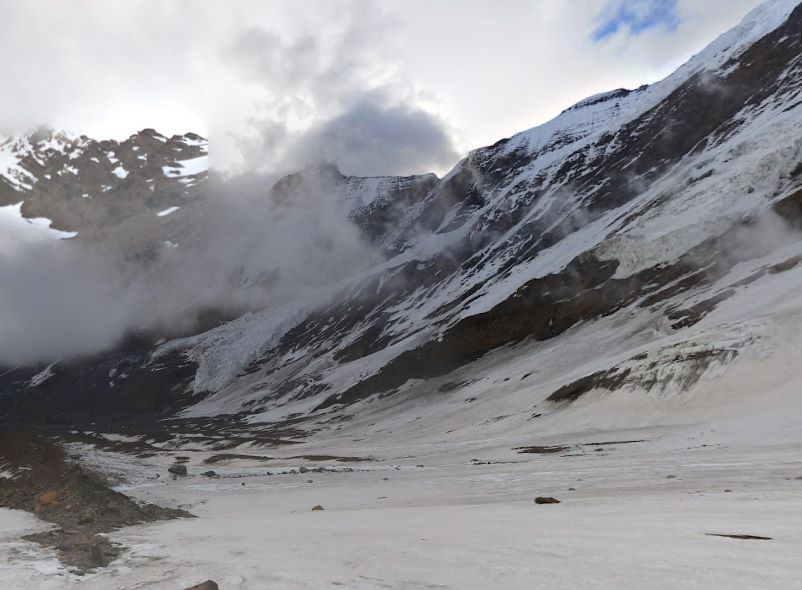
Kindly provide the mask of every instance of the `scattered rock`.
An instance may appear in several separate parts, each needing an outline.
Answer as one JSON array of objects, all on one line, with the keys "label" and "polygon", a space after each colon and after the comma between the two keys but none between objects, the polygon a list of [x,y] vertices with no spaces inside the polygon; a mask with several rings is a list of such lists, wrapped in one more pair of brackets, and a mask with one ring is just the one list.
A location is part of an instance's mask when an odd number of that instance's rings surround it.
[{"label": "scattered rock", "polygon": [[576,488],[570,487],[569,486],[568,491],[576,491]]},{"label": "scattered rock", "polygon": [[176,476],[185,477],[188,475],[188,471],[186,465],[182,464],[175,464],[168,468],[168,472]]},{"label": "scattered rock", "polygon": [[726,493],[730,493],[733,491],[730,489],[725,489],[724,492]]},{"label": "scattered rock", "polygon": [[310,479],[306,481],[308,482],[307,483],[311,484],[315,481],[311,479]]},{"label": "scattered rock", "polygon": [[556,504],[561,502],[555,498],[551,497],[536,497],[534,501],[534,503],[539,505],[546,504]]},{"label": "scattered rock", "polygon": [[304,474],[308,473],[309,471],[309,469],[303,466],[302,465],[299,469],[299,473]]},{"label": "scattered rock", "polygon": [[676,479],[677,477],[678,476],[671,474],[673,475],[668,475],[667,474],[666,479]]},{"label": "scattered rock", "polygon": [[219,477],[218,474],[217,475],[215,471],[207,471],[203,473],[202,472],[202,476],[210,478],[217,478]]},{"label": "scattered rock", "polygon": [[312,508],[312,511],[323,511],[324,509],[322,505],[317,505]]},{"label": "scattered rock", "polygon": [[218,584],[211,580],[207,580],[207,581],[195,586],[185,589],[188,590],[219,590]]}]

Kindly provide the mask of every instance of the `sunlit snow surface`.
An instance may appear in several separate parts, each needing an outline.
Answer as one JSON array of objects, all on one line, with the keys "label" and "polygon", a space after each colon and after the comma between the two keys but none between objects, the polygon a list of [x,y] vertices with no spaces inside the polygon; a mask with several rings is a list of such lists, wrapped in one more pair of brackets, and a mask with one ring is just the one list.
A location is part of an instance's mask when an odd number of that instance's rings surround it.
[{"label": "sunlit snow surface", "polygon": [[14,138],[6,139],[0,137],[0,176],[4,177],[13,188],[17,190],[29,190],[36,183],[36,178],[20,164],[20,154],[26,149],[30,149],[30,145],[26,143],[22,145],[16,145]]},{"label": "sunlit snow surface", "polygon": [[76,237],[78,232],[66,232],[50,228],[52,222],[48,219],[42,218],[26,219],[21,212],[22,202],[17,204],[0,207],[0,230],[3,234],[0,243],[24,243],[52,239],[67,239]]},{"label": "sunlit snow surface", "polygon": [[181,208],[177,206],[173,206],[163,210],[157,213],[158,218],[159,217],[164,217],[168,216],[177,211]]},{"label": "sunlit snow surface", "polygon": [[166,176],[173,177],[181,177],[192,176],[209,171],[209,159],[207,155],[194,158],[177,162],[175,166],[163,166],[163,172]]},{"label": "sunlit snow surface", "polygon": [[122,165],[119,165],[112,171],[114,175],[121,179],[126,179],[129,173]]}]

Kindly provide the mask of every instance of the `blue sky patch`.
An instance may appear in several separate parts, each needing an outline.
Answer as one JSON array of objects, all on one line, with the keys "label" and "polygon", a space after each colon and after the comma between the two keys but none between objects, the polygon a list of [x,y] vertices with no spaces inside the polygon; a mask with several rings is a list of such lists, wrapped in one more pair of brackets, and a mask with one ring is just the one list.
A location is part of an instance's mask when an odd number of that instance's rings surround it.
[{"label": "blue sky patch", "polygon": [[623,29],[633,36],[657,27],[663,27],[671,31],[676,30],[678,23],[677,0],[611,0],[606,6],[600,17],[600,24],[593,34],[593,40],[597,42],[603,41]]}]

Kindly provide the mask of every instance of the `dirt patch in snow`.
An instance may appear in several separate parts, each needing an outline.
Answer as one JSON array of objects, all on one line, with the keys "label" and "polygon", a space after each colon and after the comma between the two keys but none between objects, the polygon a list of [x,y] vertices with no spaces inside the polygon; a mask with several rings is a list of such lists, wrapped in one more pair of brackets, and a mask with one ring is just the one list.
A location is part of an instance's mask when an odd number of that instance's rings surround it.
[{"label": "dirt patch in snow", "polygon": [[376,461],[373,457],[340,456],[329,455],[300,455],[289,457],[289,459],[302,459],[314,462],[325,461],[350,462],[365,462]]},{"label": "dirt patch in snow", "polygon": [[102,535],[124,526],[192,516],[186,511],[139,503],[124,495],[111,489],[101,476],[69,461],[62,447],[42,437],[25,433],[0,432],[0,463],[6,464],[13,477],[0,483],[0,507],[27,511],[54,525],[54,529],[25,538],[55,549],[61,561],[80,573],[107,565],[119,556],[123,549]]},{"label": "dirt patch in snow", "polygon": [[555,454],[567,451],[569,450],[569,447],[563,446],[526,446],[513,449],[523,454]]},{"label": "dirt patch in snow", "polygon": [[221,454],[216,454],[206,458],[203,462],[210,465],[225,462],[236,460],[250,460],[263,462],[273,460],[273,457],[244,454],[225,453]]}]

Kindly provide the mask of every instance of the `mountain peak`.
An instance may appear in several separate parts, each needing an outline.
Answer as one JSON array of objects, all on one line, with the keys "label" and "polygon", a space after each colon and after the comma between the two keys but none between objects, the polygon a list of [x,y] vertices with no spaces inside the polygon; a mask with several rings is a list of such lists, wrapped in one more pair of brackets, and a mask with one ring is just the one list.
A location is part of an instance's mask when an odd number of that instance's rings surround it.
[{"label": "mountain peak", "polygon": [[207,141],[199,135],[191,133],[169,139],[152,129],[142,130],[122,142],[115,140],[96,140],[45,127],[41,127],[0,142],[0,206],[23,202],[22,213],[27,218],[44,218],[52,220],[54,228],[77,233],[84,239],[104,236],[119,224],[150,211],[158,211],[202,199],[208,166]]}]

